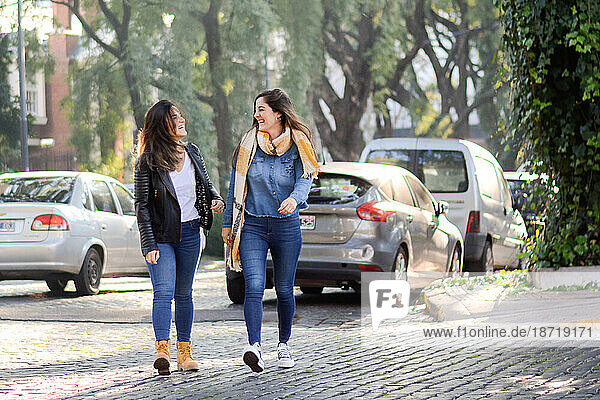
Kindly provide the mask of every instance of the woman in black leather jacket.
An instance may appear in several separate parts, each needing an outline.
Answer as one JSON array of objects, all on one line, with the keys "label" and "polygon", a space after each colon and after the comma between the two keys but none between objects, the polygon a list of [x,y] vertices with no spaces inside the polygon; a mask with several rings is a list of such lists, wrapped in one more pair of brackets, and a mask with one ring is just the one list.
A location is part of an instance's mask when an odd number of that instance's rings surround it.
[{"label": "woman in black leather jacket", "polygon": [[170,345],[171,303],[175,299],[175,321],[177,332],[177,362],[179,370],[198,370],[198,365],[191,355],[191,330],[193,319],[192,286],[196,268],[202,248],[203,233],[200,228],[209,230],[212,224],[212,210],[220,214],[224,209],[224,201],[213,186],[206,170],[205,164],[197,146],[191,143],[185,144],[181,140],[186,136],[185,121],[177,107],[167,100],[160,100],[146,112],[144,128],[139,137],[138,148],[138,158],[135,169],[135,206],[141,241],[141,249],[147,263],[153,287],[154,296],[152,314],[152,319],[156,340],[156,355],[154,366],[162,376],[170,373]]}]

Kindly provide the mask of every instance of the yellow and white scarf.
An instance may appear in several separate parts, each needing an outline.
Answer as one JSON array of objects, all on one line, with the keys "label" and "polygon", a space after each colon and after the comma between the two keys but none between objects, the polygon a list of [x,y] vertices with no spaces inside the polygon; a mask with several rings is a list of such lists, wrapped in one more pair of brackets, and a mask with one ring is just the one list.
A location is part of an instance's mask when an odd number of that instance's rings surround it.
[{"label": "yellow and white scarf", "polygon": [[242,272],[242,267],[239,254],[239,248],[244,220],[245,203],[247,191],[247,174],[258,145],[267,154],[280,156],[287,152],[294,142],[297,146],[303,167],[303,177],[316,177],[319,167],[312,144],[304,132],[286,127],[285,131],[275,139],[271,141],[269,133],[252,129],[244,134],[241,140],[235,166],[232,226],[231,237],[231,249],[227,248],[226,261],[227,267],[235,271]]}]

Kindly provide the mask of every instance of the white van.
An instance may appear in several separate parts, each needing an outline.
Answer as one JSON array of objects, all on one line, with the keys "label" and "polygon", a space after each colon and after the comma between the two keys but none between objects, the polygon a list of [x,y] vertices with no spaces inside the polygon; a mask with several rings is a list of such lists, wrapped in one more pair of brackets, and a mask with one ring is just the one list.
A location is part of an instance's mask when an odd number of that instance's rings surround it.
[{"label": "white van", "polygon": [[418,138],[385,138],[374,140],[367,144],[360,157],[360,162],[384,163],[403,167],[414,173],[427,187],[436,199],[448,202],[450,207],[446,217],[460,229],[463,236],[465,245],[465,265],[468,270],[490,272],[496,266],[518,266],[519,260],[516,256],[523,246],[527,233],[523,218],[518,210],[514,209],[511,194],[500,165],[491,153],[477,144],[466,140]]}]

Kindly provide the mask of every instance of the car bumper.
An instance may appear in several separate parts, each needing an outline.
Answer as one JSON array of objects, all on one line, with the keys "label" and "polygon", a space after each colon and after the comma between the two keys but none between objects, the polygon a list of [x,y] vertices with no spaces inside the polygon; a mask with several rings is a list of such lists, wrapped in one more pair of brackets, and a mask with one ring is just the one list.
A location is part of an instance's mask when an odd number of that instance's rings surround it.
[{"label": "car bumper", "polygon": [[[346,282],[361,282],[361,270],[359,265],[377,266],[381,271],[391,271],[396,251],[390,251],[394,246],[376,241],[366,242],[362,240],[358,241],[351,240],[346,243],[338,245],[303,244],[296,273],[296,285],[339,286]],[[270,255],[267,260],[267,272],[272,275],[273,265]]]},{"label": "car bumper", "polygon": [[47,279],[48,277],[78,274],[81,266],[81,251],[85,243],[85,238],[74,238],[63,233],[57,233],[57,235],[49,236],[46,240],[39,242],[7,243],[0,243],[0,279]]},{"label": "car bumper", "polygon": [[465,240],[465,255],[464,257],[465,261],[475,261],[480,260],[482,255],[484,246],[488,236],[484,233],[467,233]]}]

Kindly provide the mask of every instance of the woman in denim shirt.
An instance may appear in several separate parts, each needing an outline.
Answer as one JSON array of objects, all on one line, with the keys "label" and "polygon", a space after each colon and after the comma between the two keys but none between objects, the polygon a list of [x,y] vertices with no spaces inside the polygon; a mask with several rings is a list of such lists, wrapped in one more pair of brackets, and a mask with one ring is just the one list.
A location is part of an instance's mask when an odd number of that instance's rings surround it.
[{"label": "woman in denim shirt", "polygon": [[255,372],[262,372],[264,368],[260,346],[262,318],[262,302],[266,277],[266,255],[270,248],[274,266],[274,284],[276,289],[279,324],[278,367],[289,368],[294,365],[287,343],[290,337],[295,305],[293,289],[297,264],[302,244],[298,210],[308,207],[306,203],[313,177],[318,173],[319,166],[316,159],[309,128],[298,117],[287,94],[279,88],[258,93],[254,101],[253,127],[244,134],[235,152],[222,233],[223,239],[230,249],[227,259],[227,266],[233,270],[243,272],[245,283],[244,317],[246,322],[249,345],[243,349],[243,361]]}]

